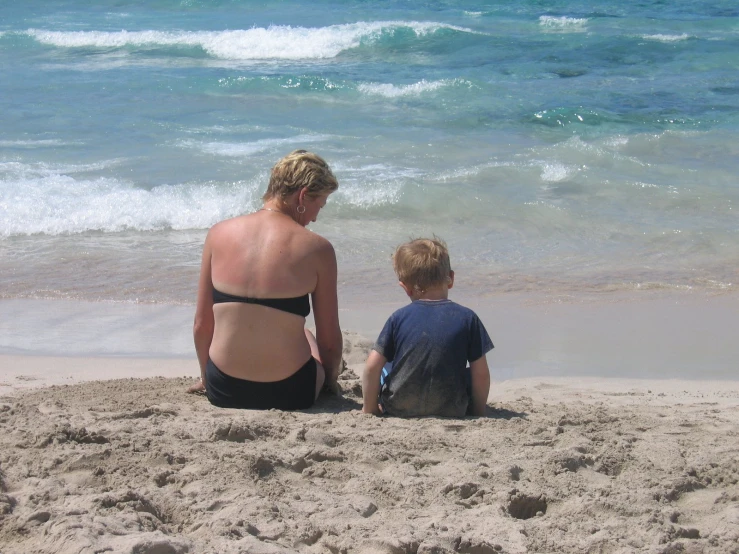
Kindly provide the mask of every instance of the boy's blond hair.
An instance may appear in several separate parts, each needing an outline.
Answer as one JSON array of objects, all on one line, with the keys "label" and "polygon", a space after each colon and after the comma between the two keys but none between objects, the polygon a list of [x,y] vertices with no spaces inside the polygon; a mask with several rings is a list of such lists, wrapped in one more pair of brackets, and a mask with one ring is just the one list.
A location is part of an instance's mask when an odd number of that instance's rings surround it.
[{"label": "boy's blond hair", "polygon": [[338,182],[325,160],[316,154],[303,150],[295,150],[277,162],[272,169],[268,187],[262,198],[266,201],[276,198],[282,200],[303,188],[307,188],[307,194],[313,197],[333,192],[338,189]]},{"label": "boy's blond hair", "polygon": [[393,256],[393,268],[399,280],[406,285],[418,291],[423,292],[432,287],[448,283],[451,271],[449,254],[445,242],[434,235],[433,239],[419,238],[398,246]]}]

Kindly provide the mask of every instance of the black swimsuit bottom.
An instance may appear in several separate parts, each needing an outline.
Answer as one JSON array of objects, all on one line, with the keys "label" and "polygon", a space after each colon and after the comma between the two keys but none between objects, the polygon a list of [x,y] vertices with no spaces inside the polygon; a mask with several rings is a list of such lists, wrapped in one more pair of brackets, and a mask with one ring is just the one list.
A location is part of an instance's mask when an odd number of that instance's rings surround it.
[{"label": "black swimsuit bottom", "polygon": [[206,368],[206,394],[210,402],[216,406],[226,408],[253,409],[264,410],[270,409],[291,410],[298,410],[310,408],[315,400],[316,379],[317,369],[316,361],[312,356],[298,371],[285,379],[273,382],[259,382],[236,378],[225,374],[209,359]]}]

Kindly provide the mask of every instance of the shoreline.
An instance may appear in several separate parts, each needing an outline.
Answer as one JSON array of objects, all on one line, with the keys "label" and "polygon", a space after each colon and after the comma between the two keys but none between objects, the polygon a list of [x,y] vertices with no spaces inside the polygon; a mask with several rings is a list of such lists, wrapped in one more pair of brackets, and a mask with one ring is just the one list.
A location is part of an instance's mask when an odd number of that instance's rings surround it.
[{"label": "shoreline", "polygon": [[[99,382],[124,379],[149,379],[153,378],[176,379],[197,379],[200,370],[196,358],[91,357],[65,356],[0,355],[0,398],[31,390],[52,387],[78,385],[87,382]],[[739,386],[739,377],[723,379],[707,379],[666,377],[656,378],[652,377],[582,376],[543,375],[512,378],[492,381],[489,401],[496,400],[495,387],[502,391],[549,382],[575,389],[595,388],[604,392],[625,393],[632,389],[652,389],[670,392],[698,387],[712,391]],[[371,343],[355,334],[347,334],[345,338],[345,347],[352,350],[344,356],[349,369],[359,376]]]},{"label": "shoreline", "polygon": [[[449,298],[478,312],[496,347],[487,355],[493,381],[539,377],[611,377],[653,379],[739,380],[739,341],[734,340],[735,329],[739,327],[739,294],[718,295],[678,293],[611,295],[592,297],[554,297],[541,294],[485,296],[453,290]],[[0,299],[0,355],[5,369],[0,371],[0,394],[23,375],[25,385],[59,384],[99,378],[101,364],[110,376],[198,376],[191,332],[193,306],[109,303],[62,300]],[[368,299],[353,294],[340,298],[340,319],[346,342],[359,341],[371,345],[389,315],[408,301],[399,292],[391,297]],[[365,360],[346,360],[351,365]]]},{"label": "shoreline", "polygon": [[[142,382],[148,380],[195,380],[199,372],[197,360],[180,358],[82,357],[0,355],[0,367],[5,368],[0,379],[0,402],[28,393],[41,393],[45,390],[55,391],[64,388],[82,386],[88,383],[103,386],[108,382],[125,380]],[[524,395],[539,402],[554,402],[563,388],[586,403],[591,392],[609,398],[616,404],[633,404],[647,399],[655,405],[666,405],[673,402],[669,398],[680,397],[692,402],[710,398],[712,403],[725,404],[724,399],[739,398],[739,379],[705,379],[616,377],[612,376],[534,376],[491,381],[488,404],[512,402]],[[350,335],[348,359],[355,363],[347,363],[347,373],[350,377],[361,376],[364,363],[355,361],[366,357],[368,343],[362,340],[357,344]]]}]

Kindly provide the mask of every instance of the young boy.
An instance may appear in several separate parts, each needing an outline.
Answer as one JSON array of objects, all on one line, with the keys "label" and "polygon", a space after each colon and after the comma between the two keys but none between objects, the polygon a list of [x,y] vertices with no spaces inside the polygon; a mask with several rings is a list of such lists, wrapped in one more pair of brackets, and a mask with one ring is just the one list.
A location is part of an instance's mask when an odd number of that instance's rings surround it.
[{"label": "young boy", "polygon": [[494,347],[481,321],[473,311],[447,299],[454,282],[447,247],[440,239],[417,239],[399,246],[393,256],[393,265],[400,285],[411,300],[411,304],[398,310],[390,316],[367,360],[362,379],[364,412],[378,415],[382,413],[406,417],[421,416],[462,417],[469,413],[484,417],[490,385],[490,377],[485,354]]}]

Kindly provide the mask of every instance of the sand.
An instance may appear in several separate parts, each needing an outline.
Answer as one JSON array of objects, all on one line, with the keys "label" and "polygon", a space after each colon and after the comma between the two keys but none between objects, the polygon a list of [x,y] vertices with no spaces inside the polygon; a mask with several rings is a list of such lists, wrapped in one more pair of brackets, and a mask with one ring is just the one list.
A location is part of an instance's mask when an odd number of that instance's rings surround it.
[{"label": "sand", "polygon": [[[562,377],[515,379],[492,383],[488,418],[402,420],[361,414],[359,375],[370,342],[357,335],[346,334],[342,396],[322,396],[314,408],[305,412],[243,411],[213,408],[204,397],[183,393],[191,378],[134,378],[146,368],[147,360],[88,360],[87,375],[132,377],[34,388],[34,382],[12,379],[12,391],[0,399],[0,553],[120,553],[140,554],[203,553],[499,553],[738,553],[739,545],[739,381],[652,380]],[[193,370],[174,361],[148,360],[148,365],[172,372]],[[26,363],[44,366],[64,364],[64,359],[26,357]],[[19,363],[20,358],[4,357],[2,361]]]}]

